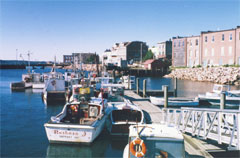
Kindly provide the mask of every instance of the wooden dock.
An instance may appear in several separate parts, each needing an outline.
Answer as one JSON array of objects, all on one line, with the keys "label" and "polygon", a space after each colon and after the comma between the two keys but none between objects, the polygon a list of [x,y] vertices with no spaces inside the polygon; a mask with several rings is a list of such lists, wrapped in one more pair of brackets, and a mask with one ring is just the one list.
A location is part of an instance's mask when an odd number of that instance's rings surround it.
[{"label": "wooden dock", "polygon": [[[196,136],[191,136],[183,133],[185,145],[185,150],[188,157],[214,157],[209,153],[212,152],[226,152],[226,146],[224,146],[224,147],[213,141],[197,139],[199,138]],[[166,122],[166,117],[164,116],[163,109],[156,106],[149,102],[149,100],[145,98],[143,98],[132,91],[130,90],[125,90],[124,95],[125,93],[125,98],[131,100],[134,104],[139,106],[143,111],[145,115],[146,121],[148,123],[162,123]],[[177,120],[175,120],[175,125],[177,122]],[[172,118],[173,120],[177,118]]]}]

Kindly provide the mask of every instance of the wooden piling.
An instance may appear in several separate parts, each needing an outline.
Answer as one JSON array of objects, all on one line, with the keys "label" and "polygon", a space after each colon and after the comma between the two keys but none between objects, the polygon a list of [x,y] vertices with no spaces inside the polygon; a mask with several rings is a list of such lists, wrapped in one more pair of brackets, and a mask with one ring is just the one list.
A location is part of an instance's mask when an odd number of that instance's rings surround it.
[{"label": "wooden piling", "polygon": [[137,78],[136,81],[136,91],[139,96],[139,78]]},{"label": "wooden piling", "polygon": [[174,83],[174,96],[177,97],[177,78],[175,78]]},{"label": "wooden piling", "polygon": [[168,86],[166,84],[164,87],[164,108],[167,108],[168,106]]},{"label": "wooden piling", "polygon": [[146,79],[144,79],[143,82],[143,97],[146,97]]},{"label": "wooden piling", "polygon": [[225,109],[226,95],[225,93],[221,93],[220,97],[221,95],[220,102],[220,108],[221,110]]}]

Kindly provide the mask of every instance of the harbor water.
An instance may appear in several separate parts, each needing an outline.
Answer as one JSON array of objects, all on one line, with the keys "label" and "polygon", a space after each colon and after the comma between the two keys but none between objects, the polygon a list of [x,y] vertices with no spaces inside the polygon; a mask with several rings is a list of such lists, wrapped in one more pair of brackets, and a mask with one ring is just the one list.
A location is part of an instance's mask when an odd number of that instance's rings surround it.
[{"label": "harbor water", "polygon": [[[63,105],[59,104],[55,105],[45,105],[42,100],[41,91],[29,89],[19,92],[11,91],[10,84],[12,82],[20,81],[22,74],[27,72],[27,70],[0,70],[0,87],[1,123],[1,157],[122,157],[124,147],[127,143],[127,138],[116,138],[112,137],[105,131],[90,145],[53,144],[49,144],[43,125],[53,116],[57,115],[62,109]],[[178,96],[183,97],[195,97],[199,94],[212,90],[213,84],[204,82],[197,82],[178,80]],[[171,79],[161,78],[140,78],[140,85],[142,86],[143,79],[147,79],[147,89],[154,89],[158,90],[162,88],[162,85],[169,85],[169,89],[173,89],[173,82]],[[36,72],[48,72],[51,70],[36,70]],[[240,86],[232,86],[232,89],[240,89]]]}]

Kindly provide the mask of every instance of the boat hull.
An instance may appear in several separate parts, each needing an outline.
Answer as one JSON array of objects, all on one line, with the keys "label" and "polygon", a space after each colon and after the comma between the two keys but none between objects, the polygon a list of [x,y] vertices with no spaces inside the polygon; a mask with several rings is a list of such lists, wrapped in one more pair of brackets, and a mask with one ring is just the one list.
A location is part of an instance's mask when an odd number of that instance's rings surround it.
[{"label": "boat hull", "polygon": [[94,126],[82,125],[78,125],[60,124],[56,124],[46,123],[45,126],[44,124],[48,139],[50,143],[86,143],[88,144],[93,142],[99,135],[102,131],[105,125],[106,116],[99,120],[95,123],[94,122]]},{"label": "boat hull", "polygon": [[[198,100],[184,99],[169,98],[168,101],[168,105],[171,106],[197,106],[199,105],[199,101]],[[156,105],[163,106],[165,102],[164,98],[152,97],[150,95],[150,100],[152,104]]]},{"label": "boat hull", "polygon": [[44,83],[33,83],[32,86],[33,89],[44,89],[45,85]]},{"label": "boat hull", "polygon": [[54,91],[46,92],[47,91],[43,92],[43,100],[45,104],[55,102],[64,102],[66,101],[66,97],[65,92],[61,91]]},{"label": "boat hull", "polygon": [[[225,105],[229,107],[240,107],[240,97],[229,97],[227,96],[225,101]],[[199,95],[199,97],[201,100],[205,100],[209,102],[211,105],[218,106],[220,105],[220,97],[210,97],[203,95]]]}]

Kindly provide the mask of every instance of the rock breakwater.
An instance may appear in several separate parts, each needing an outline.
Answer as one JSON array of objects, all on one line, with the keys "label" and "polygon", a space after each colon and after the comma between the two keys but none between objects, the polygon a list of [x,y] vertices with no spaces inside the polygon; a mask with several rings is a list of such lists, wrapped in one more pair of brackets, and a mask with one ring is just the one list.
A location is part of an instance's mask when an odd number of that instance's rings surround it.
[{"label": "rock breakwater", "polygon": [[236,85],[240,85],[240,68],[238,67],[211,67],[207,68],[182,68],[171,70],[173,71],[169,74],[164,76],[165,77],[181,79],[185,79],[195,81],[200,81],[211,82],[221,84],[227,84]]}]

